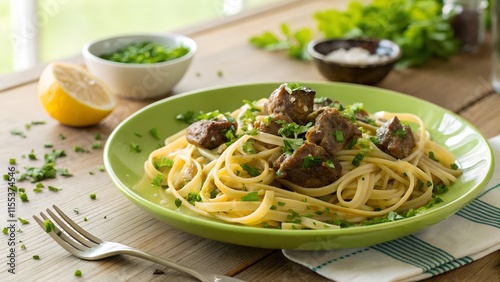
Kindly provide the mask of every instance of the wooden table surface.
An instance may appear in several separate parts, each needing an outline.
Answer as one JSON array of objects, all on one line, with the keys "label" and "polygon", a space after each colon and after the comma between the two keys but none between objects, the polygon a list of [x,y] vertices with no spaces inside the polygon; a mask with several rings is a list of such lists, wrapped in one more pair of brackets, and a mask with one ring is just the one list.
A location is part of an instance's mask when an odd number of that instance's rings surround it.
[{"label": "wooden table surface", "polygon": [[[18,221],[14,239],[17,243],[15,275],[7,272],[6,258],[8,250],[8,236],[0,236],[0,281],[192,281],[189,277],[147,261],[128,256],[122,256],[95,262],[83,261],[72,256],[60,247],[36,225],[32,216],[55,204],[88,230],[99,237],[133,246],[198,270],[230,275],[248,281],[328,281],[321,276],[306,268],[287,260],[280,250],[260,249],[222,243],[185,233],[157,220],[126,199],[113,184],[105,172],[101,172],[96,168],[103,164],[102,150],[92,150],[85,154],[74,152],[73,145],[90,148],[96,133],[101,132],[105,139],[122,120],[151,101],[140,102],[118,99],[118,105],[114,112],[97,126],[86,128],[73,128],[60,125],[45,113],[38,100],[36,90],[40,67],[26,72],[12,75],[0,81],[2,108],[0,115],[1,140],[0,155],[4,163],[2,175],[8,173],[8,158],[16,158],[19,171],[26,165],[40,164],[44,160],[30,161],[26,156],[33,151],[40,159],[49,149],[44,148],[44,144],[51,142],[55,148],[65,150],[68,156],[57,160],[58,166],[67,167],[74,177],[60,177],[42,182],[46,186],[50,185],[63,189],[58,192],[46,191],[33,194],[34,184],[27,182],[18,183],[19,187],[25,188],[30,202],[17,201],[16,216],[30,220],[29,224],[21,225]],[[186,75],[175,88],[172,94],[213,86],[249,82],[326,81],[311,63],[288,59],[285,54],[265,52],[248,44],[248,38],[267,29],[277,31],[281,22],[289,22],[292,28],[306,26],[315,27],[312,17],[313,12],[331,7],[342,8],[347,1],[292,1],[243,14],[234,18],[219,19],[202,27],[182,30],[197,42],[199,49]],[[500,95],[493,92],[490,83],[491,64],[490,49],[487,43],[479,52],[472,54],[459,54],[446,61],[433,61],[422,67],[393,71],[378,87],[394,90],[427,100],[454,111],[475,125],[489,138],[500,134]],[[429,281],[499,281],[499,251],[477,261],[447,273],[429,279]],[[2,225],[7,225],[7,183],[3,180],[0,199]],[[9,134],[11,130],[24,131],[26,138]],[[46,121],[44,125],[25,126],[33,121]],[[78,279],[74,276],[75,269],[80,269],[84,275]],[[89,193],[96,193],[98,199],[90,200]],[[163,270],[165,274],[153,274],[157,268]],[[82,58],[77,57],[72,60],[80,63]],[[41,260],[34,260],[32,255],[38,255]],[[74,207],[79,209],[79,215],[73,212]],[[21,241],[27,249],[20,249]],[[64,141],[59,138],[60,134],[65,135]]]}]

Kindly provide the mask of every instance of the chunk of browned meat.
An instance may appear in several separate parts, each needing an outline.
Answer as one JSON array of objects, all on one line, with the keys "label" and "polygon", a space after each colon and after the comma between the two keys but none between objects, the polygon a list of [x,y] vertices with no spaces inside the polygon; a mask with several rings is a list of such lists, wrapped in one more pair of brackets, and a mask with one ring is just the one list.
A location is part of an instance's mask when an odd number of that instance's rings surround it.
[{"label": "chunk of browned meat", "polygon": [[226,142],[229,141],[225,136],[225,132],[230,129],[234,125],[230,122],[225,120],[201,120],[192,124],[187,128],[186,137],[188,142],[194,145],[208,149],[213,149]]},{"label": "chunk of browned meat", "polygon": [[303,125],[308,122],[308,115],[313,111],[315,91],[304,87],[302,87],[295,89],[290,93],[287,91],[286,84],[282,84],[277,89],[273,91],[269,98],[266,112],[269,114],[283,114],[289,116],[296,124]]},{"label": "chunk of browned meat", "polygon": [[282,121],[286,124],[291,123],[293,122],[291,118],[289,116],[282,114],[273,114],[269,116],[259,116],[254,123],[254,127],[259,131],[275,135],[278,135],[278,131],[281,129],[282,125],[281,123],[278,123],[278,121]]},{"label": "chunk of browned meat", "polygon": [[283,155],[275,161],[274,166],[278,171],[278,178],[285,179],[293,183],[304,187],[313,188],[321,187],[332,183],[339,179],[341,175],[342,167],[339,161],[331,156],[321,147],[306,141],[306,142],[297,149],[290,155]]},{"label": "chunk of browned meat", "polygon": [[386,122],[379,128],[377,130],[376,136],[379,141],[378,147],[385,152],[395,157],[395,158],[402,159],[410,155],[414,148],[416,144],[414,136],[410,127],[405,125],[402,125],[396,115],[393,118]]},{"label": "chunk of browned meat", "polygon": [[343,115],[340,111],[334,108],[322,108],[320,113],[316,117],[314,126],[307,132],[305,137],[310,142],[322,146],[332,156],[336,153],[344,148],[352,139],[361,137],[361,132],[356,125],[356,124]]}]

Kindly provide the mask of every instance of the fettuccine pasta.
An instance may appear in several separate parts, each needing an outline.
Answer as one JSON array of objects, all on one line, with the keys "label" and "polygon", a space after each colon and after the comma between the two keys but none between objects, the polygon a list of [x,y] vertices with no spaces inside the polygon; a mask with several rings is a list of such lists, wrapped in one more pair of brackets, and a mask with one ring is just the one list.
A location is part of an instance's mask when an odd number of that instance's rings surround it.
[{"label": "fettuccine pasta", "polygon": [[[230,223],[260,227],[288,229],[326,229],[400,219],[434,203],[436,191],[445,189],[456,181],[461,172],[455,163],[455,158],[448,150],[434,142],[421,119],[414,114],[382,112],[371,115],[364,111],[363,118],[352,121],[362,133],[332,155],[326,154],[328,160],[324,161],[311,154],[305,156],[297,172],[288,172],[288,178],[283,176],[283,164],[278,170],[279,160],[291,158],[298,151],[296,147],[305,143],[317,150],[319,145],[310,144],[311,133],[300,132],[295,136],[286,136],[258,130],[255,121],[270,116],[276,116],[276,112],[269,114],[270,97],[252,103],[248,102],[228,115],[219,114],[214,119],[231,120],[234,138],[227,137],[227,141],[211,149],[204,148],[188,140],[189,129],[185,129],[167,138],[164,146],[152,152],[144,165],[146,174],[153,184],[161,187],[160,197],[174,198],[177,206],[189,209],[197,214]],[[380,146],[377,132],[388,121],[396,117],[404,124],[414,129],[411,133],[415,141],[408,155],[401,158],[396,157]],[[308,173],[309,166],[317,165],[319,169],[335,169],[339,172],[338,179],[326,184],[321,183],[312,188],[290,180],[302,172]],[[338,129],[330,134],[336,134],[337,141],[348,137]],[[351,114],[353,107],[346,106],[343,111],[344,115]],[[310,131],[313,122],[309,122],[302,127]],[[295,150],[286,152],[290,144],[296,144]],[[304,179],[304,183],[316,183],[310,181],[315,179]],[[320,114],[326,111],[320,107]],[[284,125],[292,123],[277,122]]]}]

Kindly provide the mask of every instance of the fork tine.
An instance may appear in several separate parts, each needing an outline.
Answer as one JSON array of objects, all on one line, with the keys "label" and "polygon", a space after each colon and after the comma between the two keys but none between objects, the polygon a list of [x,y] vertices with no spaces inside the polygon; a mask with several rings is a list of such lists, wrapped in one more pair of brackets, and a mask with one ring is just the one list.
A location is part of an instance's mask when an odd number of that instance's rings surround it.
[{"label": "fork tine", "polygon": [[104,241],[95,236],[91,234],[85,230],[72,220],[55,205],[53,205],[53,207],[62,218],[74,229],[86,238],[93,242],[93,243],[98,244],[103,243]]},{"label": "fork tine", "polygon": [[96,245],[97,244],[89,240],[77,232],[74,231],[68,224],[49,209],[46,210],[46,211],[54,221],[58,224],[62,231],[63,231],[68,234],[70,238],[71,238],[78,243],[84,246],[85,247],[92,247]]},{"label": "fork tine", "polygon": [[[81,251],[85,251],[89,248],[90,243],[86,245],[81,242],[77,240],[70,234],[66,231],[64,227],[56,225],[54,225],[55,229],[54,230],[54,234],[61,238],[65,242],[70,245],[77,250]],[[61,222],[59,218],[53,216],[53,212],[52,214],[52,218],[50,218],[42,212],[40,214],[44,220],[52,220],[56,222],[58,224],[62,223]]]},{"label": "fork tine", "polygon": [[[78,252],[82,252],[85,248],[88,248],[81,245],[79,246],[75,244],[74,240],[70,239],[66,234],[62,233],[57,229],[50,232],[47,232],[59,245],[65,249],[70,253],[76,256],[78,255]],[[38,224],[39,224],[41,228],[45,230],[45,228],[42,220],[40,219],[35,215],[33,215],[33,217]],[[48,219],[48,218],[45,214],[41,213],[40,214],[44,219]],[[56,234],[56,230],[60,235]]]}]

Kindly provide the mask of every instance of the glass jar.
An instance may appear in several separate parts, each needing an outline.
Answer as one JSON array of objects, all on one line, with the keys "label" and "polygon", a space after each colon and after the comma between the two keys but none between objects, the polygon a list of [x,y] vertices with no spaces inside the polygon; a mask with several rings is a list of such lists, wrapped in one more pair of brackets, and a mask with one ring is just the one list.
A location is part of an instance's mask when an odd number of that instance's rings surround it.
[{"label": "glass jar", "polygon": [[493,73],[492,82],[494,90],[498,93],[500,93],[500,3],[496,0],[492,1],[491,14],[492,30],[491,28],[492,40],[492,47],[493,55],[492,53],[493,61]]},{"label": "glass jar", "polygon": [[485,30],[485,10],[489,3],[485,0],[445,0],[442,8],[443,16],[450,21],[450,23],[455,33],[455,37],[461,41],[461,50],[468,52],[476,51],[484,42]]}]

